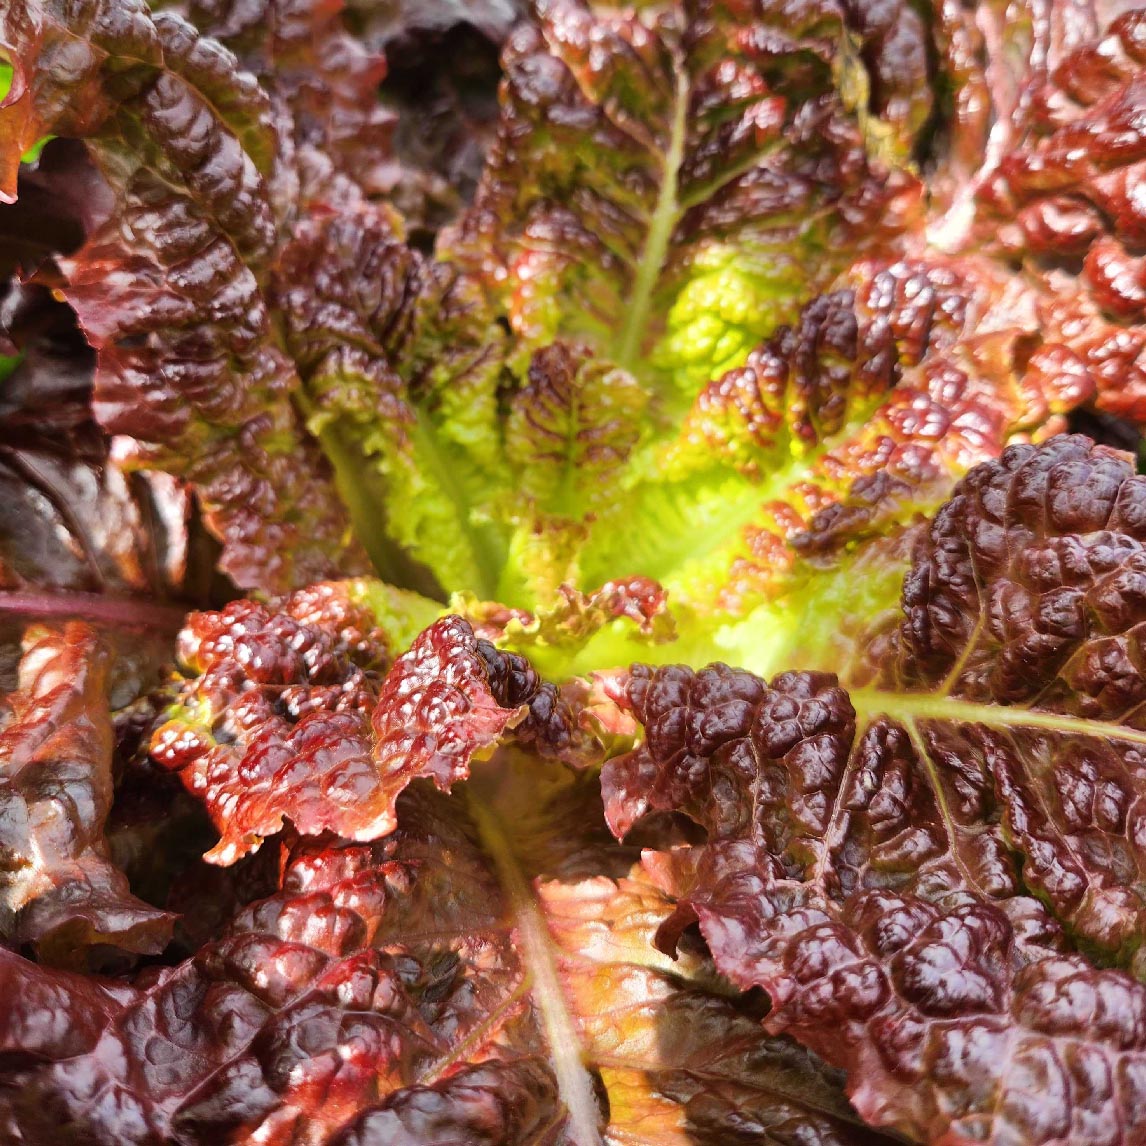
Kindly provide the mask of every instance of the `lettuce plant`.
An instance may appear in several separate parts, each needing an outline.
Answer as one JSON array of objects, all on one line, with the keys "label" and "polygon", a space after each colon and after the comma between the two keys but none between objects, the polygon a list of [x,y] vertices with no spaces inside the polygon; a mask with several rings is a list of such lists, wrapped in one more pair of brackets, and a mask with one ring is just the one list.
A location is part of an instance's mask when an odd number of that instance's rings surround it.
[{"label": "lettuce plant", "polygon": [[1146,10],[1118,0],[532,0],[395,0],[11,0],[0,11],[0,676],[0,1140],[22,1145],[480,1146],[646,1144],[1134,1146],[1146,1140],[1146,486],[1131,453],[1146,406]]}]

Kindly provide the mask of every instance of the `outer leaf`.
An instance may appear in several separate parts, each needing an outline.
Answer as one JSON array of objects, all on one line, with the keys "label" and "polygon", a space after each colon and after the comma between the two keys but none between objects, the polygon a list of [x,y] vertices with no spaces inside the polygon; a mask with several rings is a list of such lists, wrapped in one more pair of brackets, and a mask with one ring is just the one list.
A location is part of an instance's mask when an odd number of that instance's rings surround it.
[{"label": "outer leaf", "polygon": [[285,817],[305,836],[331,831],[348,839],[371,840],[395,830],[395,800],[414,778],[429,777],[442,791],[468,776],[471,759],[488,755],[507,731],[545,755],[580,757],[583,734],[568,703],[552,685],[544,685],[526,661],[475,638],[468,623],[458,617],[444,617],[424,631],[378,682],[388,658],[386,635],[374,625],[363,583],[320,585],[267,607],[238,601],[217,614],[194,614],[180,644],[184,672],[196,674],[183,689],[179,705],[153,737],[152,754],[163,766],[179,771],[187,788],[202,799],[223,839],[205,856],[210,862],[229,864],[261,846],[264,837],[282,830]]},{"label": "outer leaf", "polygon": [[223,837],[206,858],[228,864],[260,846],[263,837],[280,830],[287,814],[302,832],[320,833],[328,829],[368,837],[382,822],[392,827],[392,800],[404,784],[392,791],[378,790],[380,777],[371,762],[367,716],[377,696],[377,675],[390,661],[387,639],[361,601],[361,586],[352,583],[315,586],[271,607],[236,601],[220,613],[193,613],[180,641],[180,658],[185,672],[192,675],[168,721],[153,735],[152,755],[165,767],[178,771],[189,790],[202,798]]},{"label": "outer leaf", "polygon": [[1142,81],[1146,13],[1109,8],[1108,27],[1100,18],[1105,6],[1087,4],[1031,6],[1026,20],[1008,18],[999,35],[1018,41],[1009,58],[1031,62],[1026,73],[1011,80],[1009,97],[996,93],[1001,116],[985,158],[954,209],[933,225],[934,237],[949,246],[985,248],[1023,265],[1040,278],[1045,292],[1046,368],[1093,379],[1100,407],[1141,421],[1146,409],[1142,354],[1146,341],[1144,279],[1139,253],[1143,237],[1142,215],[1135,193],[1146,169],[1146,134],[1140,125],[1146,97]]},{"label": "outer leaf", "polygon": [[89,0],[78,9],[38,2],[7,7],[0,25],[0,40],[16,66],[16,78],[0,112],[0,141],[16,140],[49,130],[88,139],[89,150],[116,195],[117,216],[95,234],[68,264],[69,296],[89,341],[100,353],[94,404],[103,426],[141,442],[135,460],[184,475],[197,486],[210,527],[225,541],[224,566],[240,584],[284,588],[358,560],[345,535],[345,520],[316,449],[302,436],[287,399],[299,382],[292,365],[277,345],[261,288],[276,237],[267,180],[277,173],[270,102],[228,53],[173,15],[150,16],[145,6]]},{"label": "outer leaf", "polygon": [[111,862],[102,832],[111,805],[113,733],[109,707],[126,684],[129,700],[140,688],[113,672],[112,653],[91,627],[76,621],[55,629],[30,629],[15,691],[6,697],[0,734],[0,823],[3,827],[0,849],[0,932],[8,944],[33,944],[44,962],[76,966],[86,963],[89,947],[106,945],[136,952],[161,951],[170,935],[172,919],[132,896],[125,877]]},{"label": "outer leaf", "polygon": [[757,1141],[839,1146],[877,1146],[882,1137],[856,1125],[829,1072],[788,1040],[767,1038],[735,1005],[702,957],[667,960],[649,942],[666,904],[648,882],[629,872],[634,855],[608,841],[594,779],[541,770],[533,761],[512,788],[445,797],[417,784],[402,797],[399,830],[381,843],[298,844],[285,859],[282,891],[242,912],[225,936],[124,1004],[93,1046],[26,1072],[20,1092],[6,1096],[11,1118],[29,1146],[62,1138],[92,1143],[261,1141],[364,1146],[368,1143],[617,1144],[716,1146],[732,1122]]},{"label": "outer leaf", "polygon": [[[868,33],[850,25],[844,6],[830,3],[689,6],[654,3],[636,12],[572,0],[546,0],[536,6],[538,25],[515,30],[505,49],[502,123],[472,210],[442,249],[483,273],[527,348],[541,347],[559,335],[583,339],[626,370],[650,363],[656,376],[688,393],[713,374],[738,364],[757,339],[794,314],[796,300],[828,281],[856,245],[895,233],[899,194],[910,201],[915,183],[869,160],[862,126],[836,87],[865,71],[853,49]],[[903,7],[900,67],[925,69],[925,31],[912,10]],[[908,148],[914,126],[906,124],[898,142]],[[871,29],[871,43],[887,39],[881,29]],[[890,77],[889,95],[904,77]]]},{"label": "outer leaf", "polygon": [[904,592],[904,623],[877,651],[884,671],[877,690],[846,693],[827,675],[788,673],[770,683],[723,666],[636,671],[628,695],[647,737],[636,753],[608,765],[603,779],[610,822],[620,835],[649,810],[681,811],[708,830],[706,845],[646,855],[646,866],[681,899],[676,918],[661,931],[670,949],[689,920],[698,920],[718,967],[742,986],[761,985],[773,998],[767,1028],[791,1033],[849,1072],[849,1090],[863,1117],[928,1142],[1132,1143],[1142,1138],[1146,989],[1121,972],[1098,969],[1071,949],[1139,969],[1143,915],[1139,711],[1146,687],[1133,650],[1143,615],[1137,588],[1144,483],[1122,456],[1079,438],[1058,438],[1040,449],[1013,447],[966,479],[920,543]]},{"label": "outer leaf", "polygon": [[[102,601],[71,598],[71,609],[112,620],[163,616],[163,610],[147,604],[142,598],[195,598],[205,590],[216,553],[195,523],[189,492],[165,474],[125,474],[115,462],[110,444],[91,419],[88,404],[95,361],[67,307],[42,288],[12,284],[0,289],[0,349],[12,351],[14,366],[3,382],[0,417],[0,586],[18,595],[0,598],[6,607],[64,612],[69,606],[60,594],[66,591],[108,594]],[[139,594],[138,609],[112,598],[117,594]],[[174,633],[182,613],[171,608],[164,626]],[[37,591],[53,595],[33,599]]]},{"label": "outer leaf", "polygon": [[258,78],[261,87],[270,94],[278,113],[290,112],[277,129],[290,135],[291,147],[280,156],[294,169],[289,179],[280,177],[275,189],[278,211],[288,217],[294,213],[294,199],[333,202],[385,194],[391,184],[393,116],[378,101],[378,87],[387,70],[381,53],[369,50],[344,27],[344,0],[185,0],[178,9],[202,32],[235,53],[242,67]]}]

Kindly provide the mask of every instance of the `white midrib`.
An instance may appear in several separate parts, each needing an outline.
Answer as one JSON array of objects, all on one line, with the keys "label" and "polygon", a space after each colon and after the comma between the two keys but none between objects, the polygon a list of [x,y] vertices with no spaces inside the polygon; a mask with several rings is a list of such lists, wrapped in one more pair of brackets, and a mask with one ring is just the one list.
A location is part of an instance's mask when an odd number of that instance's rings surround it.
[{"label": "white midrib", "polygon": [[681,213],[678,191],[679,172],[683,161],[686,137],[689,85],[687,71],[679,62],[676,73],[676,88],[668,148],[665,155],[663,177],[633,284],[633,293],[612,356],[619,366],[631,371],[637,366],[656,282],[665,260],[672,234]]},{"label": "white midrib", "polygon": [[569,1114],[568,1141],[573,1146],[603,1146],[599,1130],[600,1114],[591,1077],[585,1065],[579,1032],[570,1012],[559,980],[550,936],[535,896],[518,863],[510,843],[497,817],[475,798],[469,805],[484,848],[492,862],[506,897],[520,944],[531,996],[540,1016],[560,1094]]}]

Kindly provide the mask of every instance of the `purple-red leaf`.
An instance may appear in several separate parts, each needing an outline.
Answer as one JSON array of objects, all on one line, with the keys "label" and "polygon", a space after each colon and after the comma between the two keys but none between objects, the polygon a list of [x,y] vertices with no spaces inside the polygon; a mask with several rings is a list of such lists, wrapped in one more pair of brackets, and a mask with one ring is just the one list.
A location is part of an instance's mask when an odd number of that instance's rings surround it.
[{"label": "purple-red leaf", "polygon": [[552,685],[543,684],[528,662],[475,637],[469,623],[456,616],[443,618],[424,631],[380,680],[388,658],[385,634],[375,626],[355,583],[320,585],[269,607],[237,601],[218,614],[194,613],[180,643],[184,671],[195,674],[184,687],[177,707],[153,736],[152,757],[179,773],[188,789],[202,799],[222,838],[206,858],[227,865],[259,847],[265,837],[281,830],[286,819],[304,836],[334,832],[347,839],[372,840],[396,828],[395,800],[414,778],[430,778],[442,791],[468,776],[471,761],[489,754],[508,730],[546,756],[570,756],[583,738],[572,709]]},{"label": "purple-red leaf", "polygon": [[26,137],[50,132],[82,138],[111,191],[115,211],[64,264],[66,293],[98,358],[94,398],[95,415],[108,432],[123,435],[132,464],[175,472],[196,486],[208,525],[224,543],[222,566],[241,585],[282,591],[337,571],[362,567],[328,470],[288,402],[300,380],[277,340],[262,288],[276,244],[281,196],[271,192],[293,176],[276,150],[281,144],[271,100],[225,48],[198,35],[190,24],[169,12],[151,16],[145,4],[86,0],[79,8],[41,1],[8,7],[0,18],[0,40],[15,68],[13,86],[0,112],[0,145],[6,167]]},{"label": "purple-red leaf", "polygon": [[[732,1125],[750,1140],[816,1146],[889,1146],[887,1138],[858,1124],[830,1071],[791,1040],[767,1037],[698,953],[672,961],[652,948],[652,935],[669,906],[605,830],[595,778],[521,759],[507,771],[485,773],[447,797],[417,782],[399,800],[399,829],[378,843],[301,841],[284,856],[280,891],[240,912],[225,933],[188,961],[121,993],[116,1007],[85,999],[84,1028],[66,1042],[30,1033],[40,1060],[25,1056],[17,1087],[0,1092],[0,1110],[16,1141],[32,1146],[71,1140],[93,1146],[259,1141],[270,1146],[457,1146],[589,1146],[630,1140],[650,1146],[722,1146]],[[76,983],[27,964],[6,977],[41,1002],[68,998]],[[100,1010],[111,1012],[95,1038],[90,1028]]]},{"label": "purple-red leaf", "polygon": [[102,832],[112,801],[113,728],[109,708],[115,686],[114,652],[89,625],[73,621],[54,629],[32,627],[27,634],[15,691],[6,697],[0,718],[0,933],[9,944],[32,944],[44,962],[82,967],[92,947],[107,946],[134,952],[161,951],[171,933],[172,918],[133,897],[125,876],[112,864]]},{"label": "purple-red leaf", "polygon": [[634,669],[627,698],[646,735],[633,754],[605,765],[603,785],[609,823],[621,837],[652,813],[681,813],[706,830],[704,843],[646,851],[645,866],[679,905],[659,936],[668,951],[696,921],[719,969],[743,987],[762,986],[772,998],[766,1028],[792,1034],[849,1074],[849,1092],[864,1118],[924,1141],[1130,1146],[1146,1133],[1146,988],[1115,965],[1140,971],[1146,925],[1142,708],[1146,693],[1141,654],[1146,487],[1124,455],[1066,436],[1039,448],[1014,447],[967,477],[921,539],[905,587],[903,624],[873,646],[877,687],[847,690],[831,675],[792,672],[764,681],[728,667]]}]

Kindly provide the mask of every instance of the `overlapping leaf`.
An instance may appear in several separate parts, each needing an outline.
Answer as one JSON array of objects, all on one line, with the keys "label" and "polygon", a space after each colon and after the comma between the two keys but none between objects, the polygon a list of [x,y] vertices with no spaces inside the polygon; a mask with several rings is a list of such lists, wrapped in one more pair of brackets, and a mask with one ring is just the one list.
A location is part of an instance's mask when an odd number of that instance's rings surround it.
[{"label": "overlapping leaf", "polygon": [[[189,678],[167,720],[154,734],[151,752],[158,763],[179,773],[188,790],[203,800],[222,838],[205,858],[226,865],[255,850],[288,819],[299,833],[316,836],[330,830],[347,839],[372,840],[395,830],[395,800],[415,778],[430,778],[442,791],[468,776],[471,761],[489,755],[507,733],[541,755],[573,760],[592,759],[592,736],[580,725],[570,700],[542,681],[523,656],[499,651],[456,615],[436,621],[390,666],[388,635],[377,626],[373,609],[382,588],[354,581],[315,586],[269,606],[237,601],[219,613],[193,614],[181,640],[180,657]],[[435,613],[434,604],[397,596],[396,606]]]},{"label": "overlapping leaf", "polygon": [[[993,457],[1013,438],[1051,430],[1058,415],[1091,397],[1091,379],[1043,369],[1036,300],[986,260],[929,257],[885,263],[869,259],[840,278],[837,289],[807,305],[796,328],[782,330],[751,354],[745,364],[702,389],[677,439],[660,448],[646,472],[633,474],[628,488],[598,520],[579,558],[582,575],[589,584],[618,563],[662,583],[677,608],[686,656],[702,658],[718,652],[765,671],[791,663],[836,664],[843,652],[832,645],[847,614],[874,616],[895,603],[904,567],[898,537],[920,514],[934,512],[958,477],[977,462]],[[627,532],[625,521],[649,522],[650,528]]]},{"label": "overlapping leaf", "polygon": [[[689,656],[770,644],[816,664],[836,658],[820,632],[799,645],[778,616],[875,612],[895,594],[902,527],[937,506],[966,469],[1106,388],[1092,371],[1070,369],[1066,320],[1050,318],[1055,295],[981,255],[941,255],[927,246],[916,163],[953,119],[970,116],[976,82],[1005,97],[974,69],[970,17],[832,3],[791,5],[645,5],[635,12],[565,0],[544,3],[509,40],[500,133],[473,207],[429,260],[407,248],[395,213],[376,202],[387,122],[373,97],[377,62],[325,5],[194,3],[187,12],[238,53],[263,86],[242,79],[226,51],[192,35],[176,16],[125,15],[115,32],[140,39],[127,84],[91,103],[100,120],[74,126],[51,98],[54,23],[39,6],[13,25],[14,58],[44,61],[41,96],[14,85],[9,119],[88,135],[146,252],[127,251],[118,218],[69,265],[71,298],[102,358],[97,409],[114,429],[177,445],[146,456],[193,479],[241,581],[280,589],[354,561],[346,518],[384,576],[442,596],[461,590],[530,612],[551,609],[562,584],[584,591],[632,575],[657,579],[679,605]],[[194,157],[171,117],[196,109],[204,133]],[[921,81],[964,74],[952,110]],[[864,601],[847,594],[858,567],[877,574]],[[592,652],[620,664],[631,654],[622,638]],[[158,116],[158,84],[182,102]],[[226,165],[199,186],[213,147]],[[1054,20],[1036,35],[1068,50]],[[94,61],[75,86],[103,83]]]},{"label": "overlapping leaf", "polygon": [[[127,993],[97,1036],[86,1022],[65,1047],[40,1037],[41,1065],[26,1064],[19,1091],[3,1094],[7,1117],[30,1146],[66,1135],[91,1143],[263,1141],[270,1143],[579,1143],[718,1144],[732,1121],[760,1141],[799,1141],[824,1146],[876,1146],[881,1136],[858,1125],[827,1071],[790,1041],[765,1037],[699,955],[672,961],[654,951],[650,938],[667,904],[631,867],[634,855],[607,838],[594,780],[521,762],[518,783],[444,797],[419,784],[402,796],[399,831],[377,844],[297,844],[284,859],[282,890],[242,912],[226,933],[192,960]],[[6,976],[68,1000],[77,983],[5,965]]]},{"label": "overlapping leaf", "polygon": [[77,9],[39,2],[6,8],[0,38],[17,72],[0,114],[7,199],[16,191],[10,148],[49,131],[82,138],[115,195],[115,214],[66,264],[69,297],[89,341],[99,353],[94,409],[104,426],[137,442],[136,462],[177,473],[196,484],[209,524],[225,542],[224,567],[241,584],[283,589],[355,562],[343,515],[320,454],[301,432],[287,399],[298,386],[297,374],[275,339],[262,290],[277,238],[269,186],[281,173],[271,101],[228,52],[173,14],[150,15],[145,5],[91,2]]},{"label": "overlapping leaf", "polygon": [[502,331],[490,322],[471,286],[443,265],[430,262],[401,243],[385,213],[364,205],[337,213],[317,212],[297,229],[276,270],[276,301],[284,316],[288,344],[302,372],[311,425],[340,470],[340,481],[360,531],[379,567],[403,572],[394,541],[427,565],[442,585],[475,584],[493,594],[505,544],[489,519],[503,479],[495,464],[498,444],[496,401],[501,361]]},{"label": "overlapping leaf", "polygon": [[[968,251],[950,255],[952,221],[974,220],[977,187],[955,151],[998,150],[982,111],[992,103],[1012,142],[1038,163],[1028,109],[1007,93],[1039,84],[1039,67],[1075,57],[1100,25],[1086,4],[1071,17],[1030,9],[1011,26],[992,8],[980,20],[947,9],[926,21],[909,11],[755,6],[751,16],[723,4],[697,10],[651,5],[636,14],[571,3],[541,6],[539,27],[521,31],[509,47],[501,138],[474,208],[441,250],[478,267],[525,347],[570,334],[604,355],[595,372],[604,377],[610,360],[630,366],[651,414],[626,442],[627,464],[578,496],[597,498],[565,529],[525,517],[510,541],[502,598],[523,606],[542,584],[569,580],[586,589],[624,572],[658,579],[676,603],[684,640],[677,655],[701,658],[719,652],[765,669],[790,662],[833,664],[859,639],[837,640],[841,615],[871,615],[894,603],[902,570],[901,529],[939,505],[962,474],[1012,441],[1062,427],[1056,416],[1091,400],[1125,410],[1113,360],[1134,340],[1123,332],[1098,347],[1068,301],[1072,287]],[[720,210],[750,232],[725,235],[738,275],[750,266],[760,223],[737,196],[790,158],[787,135],[751,150],[745,125],[773,104],[800,120],[830,107],[849,125],[864,161],[847,169],[858,178],[950,136],[951,157],[939,156],[940,181],[954,179],[954,202],[937,193],[935,211],[898,220],[905,258],[866,257],[863,243],[835,236],[839,259],[814,257],[812,266],[839,276],[790,286],[780,307],[759,308],[735,347],[700,361],[683,396],[701,388],[678,431],[664,417],[664,363],[680,378],[696,365],[670,332],[693,286],[704,293],[703,323],[720,330],[720,291],[704,283],[705,254],[681,255],[681,275],[696,276],[666,312],[657,310],[658,292],[678,274],[676,248],[645,242],[668,217],[686,246],[697,214]],[[745,146],[714,200],[679,214],[695,164],[728,160],[717,139]],[[687,79],[690,114],[672,171],[664,164],[674,77]],[[854,187],[836,173],[829,217],[872,221],[847,195]],[[950,107],[920,95],[919,76],[942,69],[954,92]],[[641,656],[617,641],[596,646],[577,666]],[[824,284],[832,288],[750,353],[748,348]],[[713,110],[727,93],[705,69],[718,58],[722,80],[741,84],[723,119]],[[534,382],[518,396],[536,436],[549,421],[529,404]],[[1030,38],[1035,61],[1017,78],[1011,54]],[[1125,49],[1105,82],[1124,85],[1130,58]],[[792,195],[805,186],[787,169],[776,185]],[[802,223],[825,218],[805,202],[791,210]],[[548,348],[531,359],[534,372],[555,366]],[[802,251],[800,236],[783,231],[784,252]],[[540,174],[534,182],[509,176],[524,166]],[[586,164],[579,156],[602,153],[602,163]]]},{"label": "overlapping leaf", "polygon": [[[560,335],[587,340],[604,356],[627,370],[652,366],[652,376],[687,393],[740,360],[753,345],[828,281],[858,246],[894,235],[915,193],[916,181],[870,156],[861,112],[852,112],[842,88],[865,72],[858,46],[886,40],[883,30],[852,24],[844,4],[648,5],[636,11],[569,0],[536,4],[537,24],[516,29],[505,49],[502,123],[472,210],[442,248],[447,255],[477,269],[488,281],[525,346],[536,349]],[[915,82],[926,69],[926,30],[909,7],[896,5],[903,32],[896,73],[884,87],[898,125],[884,124],[891,154],[908,152],[931,97]],[[914,90],[911,109],[896,103],[895,91]],[[873,51],[877,68],[892,62]]]},{"label": "overlapping leaf", "polygon": [[953,207],[931,223],[932,238],[950,248],[983,248],[1024,266],[1045,297],[1041,305],[1046,336],[1045,369],[1090,378],[1096,387],[1099,407],[1140,420],[1144,409],[1141,356],[1145,337],[1141,267],[1142,213],[1135,197],[1146,157],[1141,117],[1146,98],[1142,83],[1146,18],[1141,10],[1109,10],[1107,27],[1102,20],[1104,5],[1032,5],[1019,21],[992,14],[995,35],[1015,46],[981,76],[995,103],[996,122],[975,173],[966,180]]},{"label": "overlapping leaf", "polygon": [[1143,482],[1123,456],[1078,438],[1058,438],[1042,448],[1014,447],[967,477],[920,542],[905,588],[903,624],[874,648],[881,674],[876,688],[846,691],[825,674],[784,673],[768,684],[746,672],[715,665],[698,673],[678,667],[635,672],[628,699],[646,731],[642,747],[607,766],[603,781],[610,823],[621,836],[650,811],[683,812],[707,830],[704,845],[646,853],[646,868],[680,903],[660,942],[670,950],[687,923],[697,920],[719,968],[742,986],[763,985],[773,1000],[766,1027],[791,1033],[849,1073],[849,1093],[865,1118],[923,1141],[1127,1144],[1142,1138],[1146,989],[1111,964],[1140,970],[1144,919],[1141,831],[1141,708],[1146,692],[1140,657]]},{"label": "overlapping leaf", "polygon": [[[104,601],[73,602],[73,608],[102,611],[112,619],[130,619],[134,607],[121,601],[116,615],[115,595],[137,594],[140,618],[156,600],[196,598],[210,582],[215,553],[196,528],[189,492],[164,474],[125,474],[116,462],[111,445],[91,419],[89,405],[94,359],[65,304],[53,300],[45,289],[9,283],[0,288],[0,351],[10,356],[0,406],[0,588],[19,595],[5,597],[8,607],[36,608],[30,594],[41,593],[40,607],[60,613],[67,608],[60,591],[103,594]],[[167,626],[173,633],[179,622],[178,609],[168,611]]]},{"label": "overlapping leaf", "polygon": [[[159,967],[113,981],[53,972],[4,951],[0,1137],[18,1142],[519,1143],[881,1143],[840,1096],[842,1070],[862,1118],[922,1142],[1128,1146],[1146,1137],[1146,994],[1142,846],[1142,483],[1126,460],[1076,440],[1003,452],[1012,441],[1043,441],[1079,406],[1139,416],[1143,19],[1120,4],[783,2],[540,0],[506,45],[500,124],[473,206],[426,257],[427,238],[467,195],[493,109],[470,118],[470,74],[485,100],[488,53],[411,94],[426,46],[502,38],[513,4],[365,6],[317,0],[201,0],[155,5],[19,0],[0,15],[11,80],[0,114],[3,190],[93,186],[91,170],[27,161],[48,133],[83,141],[104,183],[87,210],[64,209],[58,268],[35,230],[8,258],[62,289],[98,357],[94,411],[117,449],[90,423],[85,382],[3,317],[0,426],[12,537],[0,544],[5,587],[36,590],[40,613],[73,611],[44,587],[178,594],[192,489],[237,581],[275,594],[365,563],[436,600],[359,579],[193,615],[180,646],[185,678],[153,749],[191,793],[174,802],[150,763],[127,767],[110,815],[113,731],[126,746],[145,733],[155,698],[119,712],[141,686],[84,625],[35,636],[0,735],[7,752],[8,943],[47,961],[79,963],[162,945],[169,920],[127,890],[187,912]],[[837,668],[844,676],[635,668],[620,712],[624,663],[725,655],[752,670]],[[605,836],[594,765],[635,742],[603,775],[614,842]],[[188,859],[210,831],[198,800],[221,836],[208,869]],[[378,87],[408,45],[406,90]],[[120,459],[182,478],[123,476]],[[433,39],[467,15],[477,31]]]}]

